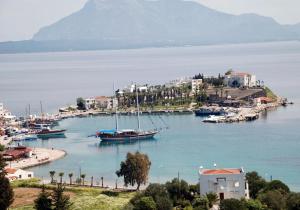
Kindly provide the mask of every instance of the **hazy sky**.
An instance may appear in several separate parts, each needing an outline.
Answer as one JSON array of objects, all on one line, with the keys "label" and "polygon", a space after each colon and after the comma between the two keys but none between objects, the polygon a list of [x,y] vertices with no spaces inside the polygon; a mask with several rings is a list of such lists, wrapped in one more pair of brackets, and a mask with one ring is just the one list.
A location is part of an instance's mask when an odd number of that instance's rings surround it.
[{"label": "hazy sky", "polygon": [[[19,40],[29,39],[42,27],[55,22],[63,17],[68,15],[75,11],[79,10],[87,0],[0,0],[0,41]],[[208,6],[215,9],[229,13],[235,14],[250,13],[255,13],[266,16],[272,17],[279,22],[285,24],[291,24],[300,22],[300,0],[195,0]]]}]

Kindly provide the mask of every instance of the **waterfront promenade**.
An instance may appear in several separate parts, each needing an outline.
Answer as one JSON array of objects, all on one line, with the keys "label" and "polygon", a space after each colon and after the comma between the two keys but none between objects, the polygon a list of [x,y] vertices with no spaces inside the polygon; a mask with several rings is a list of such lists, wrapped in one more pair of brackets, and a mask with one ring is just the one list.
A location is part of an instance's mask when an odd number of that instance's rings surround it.
[{"label": "waterfront promenade", "polygon": [[32,157],[24,159],[13,161],[9,161],[8,163],[8,167],[13,168],[20,169],[24,169],[40,165],[52,162],[53,161],[57,160],[64,157],[66,154],[67,153],[63,150],[52,149],[42,148],[33,148],[32,147],[33,151]]}]

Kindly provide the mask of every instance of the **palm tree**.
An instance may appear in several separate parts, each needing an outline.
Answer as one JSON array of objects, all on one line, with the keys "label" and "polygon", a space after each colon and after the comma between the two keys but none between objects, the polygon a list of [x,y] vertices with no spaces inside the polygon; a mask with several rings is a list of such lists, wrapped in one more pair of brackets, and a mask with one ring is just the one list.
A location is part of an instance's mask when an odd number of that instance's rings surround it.
[{"label": "palm tree", "polygon": [[60,179],[60,183],[62,183],[62,178],[64,175],[64,173],[62,172],[59,173]]},{"label": "palm tree", "polygon": [[50,171],[49,174],[50,172],[51,182],[52,184],[54,180],[54,176],[56,172],[54,171]]},{"label": "palm tree", "polygon": [[72,185],[72,181],[73,173],[69,173],[68,175],[70,180],[70,185]]},{"label": "palm tree", "polygon": [[219,199],[217,194],[213,193],[207,193],[206,196],[208,200],[209,207],[212,208],[214,204],[216,204],[217,203]]},{"label": "palm tree", "polygon": [[81,174],[82,182],[84,186],[84,180],[86,176],[85,174]]}]

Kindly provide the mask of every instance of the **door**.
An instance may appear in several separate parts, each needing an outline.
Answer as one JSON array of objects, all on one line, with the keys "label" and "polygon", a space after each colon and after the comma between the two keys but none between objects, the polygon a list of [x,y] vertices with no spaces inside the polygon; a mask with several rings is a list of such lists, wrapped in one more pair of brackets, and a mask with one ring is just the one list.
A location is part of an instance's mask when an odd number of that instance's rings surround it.
[{"label": "door", "polygon": [[224,200],[224,193],[219,193],[219,196],[220,200]]}]

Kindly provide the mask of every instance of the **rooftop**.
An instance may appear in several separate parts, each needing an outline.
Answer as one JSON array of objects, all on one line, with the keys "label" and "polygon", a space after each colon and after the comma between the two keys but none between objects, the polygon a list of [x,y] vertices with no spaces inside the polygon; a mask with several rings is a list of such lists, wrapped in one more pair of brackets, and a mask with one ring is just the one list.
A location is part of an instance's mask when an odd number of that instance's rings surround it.
[{"label": "rooftop", "polygon": [[240,169],[205,169],[200,172],[200,173],[204,175],[211,175],[226,174],[241,174],[242,170]]}]

